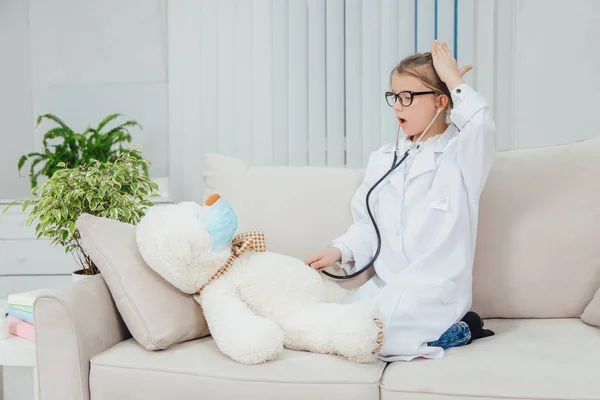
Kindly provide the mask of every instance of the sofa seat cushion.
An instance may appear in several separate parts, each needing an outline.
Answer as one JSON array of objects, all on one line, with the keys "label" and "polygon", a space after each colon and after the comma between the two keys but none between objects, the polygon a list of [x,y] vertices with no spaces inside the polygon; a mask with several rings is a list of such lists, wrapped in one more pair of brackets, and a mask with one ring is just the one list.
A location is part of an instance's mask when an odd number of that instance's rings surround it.
[{"label": "sofa seat cushion", "polygon": [[597,376],[600,357],[600,330],[585,324],[579,319],[559,319],[555,320],[488,320],[485,324],[495,331],[496,336],[476,341],[467,346],[448,350],[444,358],[436,360],[417,360],[407,363],[392,363],[387,366],[382,379],[382,399],[438,400],[463,398],[476,399],[600,399],[600,381]]},{"label": "sofa seat cushion", "polygon": [[133,339],[122,342],[91,359],[90,385],[91,397],[96,400],[113,400],[126,399],[130,400],[173,399],[183,400],[214,399],[345,399],[379,399],[379,385],[385,364],[379,361],[371,364],[358,364],[350,362],[341,357],[285,350],[277,360],[253,366],[239,364],[225,356],[218,350],[212,338],[208,337],[175,345],[168,349],[160,351],[147,351]]}]

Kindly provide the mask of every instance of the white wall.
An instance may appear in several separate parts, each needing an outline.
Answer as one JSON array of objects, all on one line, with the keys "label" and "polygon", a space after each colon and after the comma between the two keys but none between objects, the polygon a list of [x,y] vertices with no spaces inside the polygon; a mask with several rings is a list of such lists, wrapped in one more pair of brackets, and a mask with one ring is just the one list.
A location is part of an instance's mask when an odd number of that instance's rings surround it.
[{"label": "white wall", "polygon": [[[76,130],[83,130],[88,124],[95,125],[107,114],[118,112],[142,124],[143,130],[133,130],[134,142],[141,145],[146,157],[152,162],[151,173],[153,177],[166,177],[168,173],[168,147],[166,2],[161,0],[95,1],[54,0],[50,2],[39,0],[20,1],[2,0],[0,4],[0,47],[2,58],[0,66],[0,118],[3,122],[0,137],[0,200],[21,198],[28,195],[30,187],[27,177],[19,177],[16,166],[18,158],[27,152],[41,150],[42,135],[50,125],[45,123],[35,130],[36,117],[47,112],[56,114]],[[68,281],[70,272],[76,268],[75,261],[60,248],[49,248],[47,241],[34,241],[33,227],[24,229],[25,216],[15,209],[0,218],[0,297],[6,297],[7,293],[45,286],[53,286]]]},{"label": "white wall", "polygon": [[0,118],[2,125],[0,132],[0,198],[26,194],[28,190],[28,180],[19,178],[16,166],[20,155],[33,150],[32,107],[31,88],[32,84],[28,18],[28,3],[23,1],[0,0],[0,51],[2,62],[0,62]]},{"label": "white wall", "polygon": [[507,82],[513,95],[504,100],[512,105],[512,137],[507,146],[519,148],[558,144],[600,135],[595,123],[598,112],[597,101],[600,90],[600,53],[597,41],[600,36],[600,2],[591,0],[550,1],[544,0],[513,1],[512,8],[512,19],[507,14],[507,24],[512,20],[512,57],[507,57],[512,63],[512,80]]}]

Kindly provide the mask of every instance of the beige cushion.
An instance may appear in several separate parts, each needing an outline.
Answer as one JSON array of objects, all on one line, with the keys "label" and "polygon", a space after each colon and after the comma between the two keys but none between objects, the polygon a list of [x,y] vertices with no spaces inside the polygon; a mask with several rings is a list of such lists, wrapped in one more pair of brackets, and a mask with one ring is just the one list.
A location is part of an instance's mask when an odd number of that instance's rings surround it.
[{"label": "beige cushion", "polygon": [[587,323],[594,326],[600,327],[600,288],[596,293],[595,297],[593,299],[588,305],[585,309],[581,317],[582,320]]},{"label": "beige cushion", "polygon": [[200,399],[299,399],[323,399],[366,400],[379,398],[379,383],[385,364],[379,361],[372,364],[358,364],[347,361],[341,357],[285,350],[277,360],[257,365],[246,365],[234,362],[220,352],[211,337],[181,344],[161,352],[147,352],[133,340],[125,341],[91,359],[90,387],[92,399],[99,400],[142,399],[146,400],[161,399],[195,400]]},{"label": "beige cushion", "polygon": [[[110,219],[97,217],[84,213],[78,219],[77,226],[81,234],[81,244],[86,253],[92,258],[103,276],[115,301],[116,306],[133,337],[148,350],[156,350],[168,348],[174,344],[208,335],[208,328],[200,307],[191,296],[181,292],[166,281],[146,265],[138,250],[135,239],[135,226]],[[93,303],[89,311],[93,314]]]},{"label": "beige cushion", "polygon": [[474,309],[486,317],[523,318],[533,317],[546,318],[580,317],[600,285],[600,207],[600,180],[597,175],[600,170],[600,137],[564,145],[522,150],[515,150],[498,152],[481,199],[478,242],[474,271]]},{"label": "beige cushion", "polygon": [[496,332],[496,336],[476,341],[469,345],[448,350],[446,357],[438,360],[418,360],[408,363],[395,363],[388,366],[383,374],[381,398],[385,400],[397,400],[488,399],[600,399],[600,381],[597,376],[600,356],[600,331],[581,322],[578,318],[558,320],[497,320],[485,321],[487,325]]}]

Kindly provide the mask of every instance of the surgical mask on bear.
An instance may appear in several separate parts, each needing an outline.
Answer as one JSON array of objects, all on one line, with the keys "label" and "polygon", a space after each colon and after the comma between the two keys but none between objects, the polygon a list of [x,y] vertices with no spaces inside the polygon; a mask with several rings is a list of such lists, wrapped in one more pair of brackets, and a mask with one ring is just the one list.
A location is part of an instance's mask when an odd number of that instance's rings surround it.
[{"label": "surgical mask on bear", "polygon": [[201,218],[201,222],[209,232],[211,236],[212,248],[214,252],[218,252],[227,248],[230,244],[237,229],[238,225],[237,217],[230,204],[220,197],[215,203],[210,206],[207,206],[204,214]]}]

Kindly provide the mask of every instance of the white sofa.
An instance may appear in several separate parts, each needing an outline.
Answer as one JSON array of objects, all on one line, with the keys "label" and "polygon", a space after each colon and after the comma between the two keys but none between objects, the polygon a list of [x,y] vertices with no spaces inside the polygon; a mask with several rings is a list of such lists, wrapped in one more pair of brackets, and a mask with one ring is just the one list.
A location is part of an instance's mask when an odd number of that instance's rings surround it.
[{"label": "white sofa", "polygon": [[[191,298],[174,290],[143,264],[135,247],[133,226],[84,215],[78,222],[84,246],[103,274],[63,287],[39,298],[34,305],[41,400],[200,399],[398,399],[432,400],[453,399],[600,399],[600,242],[600,137],[563,146],[498,152],[482,200],[473,288],[474,308],[497,335],[448,351],[443,359],[362,365],[350,363],[339,357],[286,350],[278,360],[255,366],[239,365],[221,354],[208,334],[200,308]],[[350,222],[349,198],[361,181],[363,171],[338,168],[254,167],[236,159],[207,154],[203,170],[207,192],[218,192],[232,204],[240,219],[240,231],[257,228],[265,232],[269,249],[302,258],[310,252],[328,245],[331,239],[343,232]],[[367,276],[345,284],[358,285]]]}]

